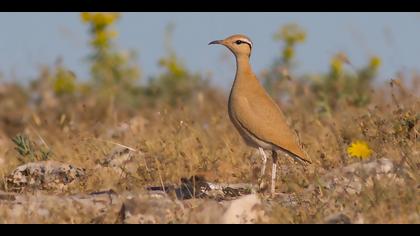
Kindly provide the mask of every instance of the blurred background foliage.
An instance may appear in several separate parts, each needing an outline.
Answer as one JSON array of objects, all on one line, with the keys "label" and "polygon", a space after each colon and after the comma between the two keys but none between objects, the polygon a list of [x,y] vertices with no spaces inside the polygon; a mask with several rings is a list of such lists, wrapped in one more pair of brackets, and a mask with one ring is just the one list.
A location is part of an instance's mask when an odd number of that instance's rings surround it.
[{"label": "blurred background foliage", "polygon": [[208,85],[200,74],[190,72],[185,66],[181,60],[177,55],[172,45],[172,37],[175,26],[174,24],[168,24],[165,33],[165,42],[166,56],[160,59],[158,63],[163,71],[162,73],[150,79],[147,87],[145,90],[147,95],[154,99],[162,98],[167,103],[174,105],[180,102],[184,102],[192,96],[195,91]]},{"label": "blurred background foliage", "polygon": [[[78,20],[86,26],[89,39],[86,43],[90,48],[86,60],[90,70],[89,78],[81,80],[59,59],[52,65],[41,66],[38,74],[28,86],[13,82],[2,81],[0,76],[0,164],[0,175],[5,176],[21,162],[40,160],[55,160],[73,163],[92,170],[87,185],[80,188],[78,192],[91,192],[107,189],[144,191],[144,187],[166,183],[177,183],[181,178],[201,174],[216,182],[251,182],[257,179],[259,158],[242,141],[229,120],[227,110],[228,92],[211,84],[206,74],[192,71],[183,62],[172,45],[172,36],[176,26],[169,24],[165,35],[165,54],[157,63],[161,70],[149,78],[143,78],[138,61],[141,52],[119,48],[115,40],[118,32],[117,23],[124,15],[117,13],[81,13]],[[257,76],[284,111],[291,126],[297,133],[314,164],[308,169],[295,165],[284,158],[280,159],[279,189],[281,193],[300,192],[331,170],[362,160],[349,157],[346,149],[356,140],[362,140],[369,150],[369,159],[391,158],[406,181],[403,187],[367,192],[359,196],[346,196],[339,198],[327,193],[320,194],[335,206],[324,208],[325,199],[302,204],[289,210],[277,210],[277,222],[318,222],[329,210],[340,211],[345,205],[355,212],[364,214],[367,222],[394,222],[398,219],[405,223],[412,212],[418,205],[417,189],[419,176],[419,139],[420,103],[417,95],[420,90],[420,75],[399,73],[393,78],[384,78],[376,84],[375,80],[381,67],[381,58],[371,55],[362,66],[354,66],[350,57],[344,52],[337,51],[332,54],[327,73],[310,73],[297,76],[296,70],[301,62],[297,60],[298,49],[311,36],[299,25],[292,23],[280,27],[273,39],[279,44],[278,57],[269,68]],[[136,169],[126,175],[96,169],[97,163],[119,144],[137,149],[134,161]],[[388,188],[388,181],[383,184]]]},{"label": "blurred background foliage", "polygon": [[304,43],[307,37],[306,31],[297,24],[292,23],[282,26],[274,36],[274,40],[279,41],[282,47],[281,53],[279,57],[268,70],[262,74],[264,85],[271,95],[280,99],[290,98],[290,96],[296,96],[295,92],[300,91],[307,85],[315,96],[315,100],[312,100],[311,105],[315,110],[322,114],[329,114],[338,108],[339,104],[345,102],[351,105],[363,107],[369,104],[372,89],[373,81],[376,77],[381,64],[381,59],[376,56],[372,56],[367,64],[361,68],[354,68],[346,54],[342,52],[338,52],[331,57],[329,73],[323,74],[317,74],[305,75],[295,79],[294,70],[299,62],[295,61],[296,51],[297,45]]},{"label": "blurred background foliage", "polygon": [[[32,81],[31,90],[26,93],[32,103],[44,108],[62,104],[61,109],[66,110],[66,107],[81,99],[95,105],[95,109],[105,117],[110,116],[118,109],[122,111],[134,112],[141,107],[153,106],[157,104],[172,106],[176,106],[201,96],[207,91],[214,94],[220,89],[211,84],[209,79],[201,73],[191,71],[177,54],[172,44],[172,38],[175,28],[175,24],[167,24],[164,44],[165,54],[157,63],[161,69],[159,73],[147,78],[141,78],[141,69],[138,62],[139,53],[133,50],[122,49],[117,45],[115,40],[118,34],[117,23],[124,15],[117,13],[95,12],[84,12],[80,14],[80,22],[86,26],[89,37],[90,52],[86,59],[90,67],[90,78],[81,82],[70,68],[65,68],[60,57],[53,67],[46,66],[42,67],[38,78]],[[296,58],[298,46],[304,44],[309,36],[304,28],[294,23],[282,25],[273,36],[273,40],[279,42],[279,49],[278,57],[271,66],[262,72],[259,78],[269,93],[281,103],[293,104],[293,100],[298,96],[307,96],[306,107],[320,115],[330,115],[342,106],[366,107],[370,104],[375,87],[374,81],[381,66],[381,58],[374,55],[367,59],[366,64],[358,68],[352,65],[351,60],[344,52],[337,52],[330,57],[329,71],[323,74],[306,74],[299,76],[295,76],[295,71],[299,64]]]},{"label": "blurred background foliage", "polygon": [[[82,12],[80,16],[80,21],[88,27],[89,41],[91,52],[87,59],[90,66],[91,79],[84,83],[78,81],[76,75],[62,65],[60,58],[54,68],[42,68],[40,78],[32,83],[38,92],[38,100],[43,97],[52,97],[67,100],[80,96],[98,100],[99,107],[103,107],[105,113],[112,112],[115,107],[132,110],[144,105],[150,105],[162,102],[172,107],[197,95],[197,91],[205,89],[218,89],[210,85],[208,78],[199,73],[195,73],[189,70],[178,56],[172,45],[172,36],[175,29],[175,24],[168,24],[165,34],[165,47],[166,55],[157,62],[161,69],[161,73],[146,79],[141,83],[141,69],[138,63],[138,51],[120,49],[114,40],[118,34],[115,23],[123,16],[119,13]],[[272,66],[262,73],[261,81],[271,95],[280,101],[284,101],[300,93],[305,89],[309,89],[314,98],[308,106],[321,114],[329,114],[335,110],[343,103],[361,107],[368,105],[371,99],[373,82],[381,65],[381,59],[373,55],[362,68],[354,68],[346,54],[342,52],[338,52],[331,57],[329,73],[323,74],[313,74],[294,77],[294,70],[300,64],[296,59],[296,48],[305,42],[308,36],[305,29],[294,23],[283,25],[273,36],[273,40],[278,41],[281,48],[278,58],[273,62]]]},{"label": "blurred background foliage", "polygon": [[84,12],[80,15],[83,23],[87,24],[89,28],[90,42],[92,52],[88,59],[90,64],[92,81],[92,87],[98,89],[100,95],[110,99],[111,102],[116,102],[125,104],[133,102],[132,97],[138,90],[137,88],[140,77],[140,70],[137,65],[137,53],[131,50],[127,51],[120,50],[115,44],[114,40],[117,35],[117,32],[114,26],[121,16],[119,13],[104,13],[98,12],[94,13]]}]

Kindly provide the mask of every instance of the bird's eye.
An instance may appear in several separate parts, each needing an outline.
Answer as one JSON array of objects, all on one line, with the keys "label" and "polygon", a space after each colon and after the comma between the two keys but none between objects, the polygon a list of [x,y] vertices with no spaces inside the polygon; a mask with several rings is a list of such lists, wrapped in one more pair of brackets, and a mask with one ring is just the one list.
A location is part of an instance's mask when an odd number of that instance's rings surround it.
[{"label": "bird's eye", "polygon": [[239,44],[244,43],[240,40],[237,40],[235,43],[239,45]]}]

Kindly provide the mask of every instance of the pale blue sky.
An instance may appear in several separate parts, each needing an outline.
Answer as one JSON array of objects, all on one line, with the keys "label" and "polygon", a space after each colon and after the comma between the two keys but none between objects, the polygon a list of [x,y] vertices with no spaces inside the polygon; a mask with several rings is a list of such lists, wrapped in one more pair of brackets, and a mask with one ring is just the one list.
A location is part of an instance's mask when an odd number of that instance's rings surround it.
[{"label": "pale blue sky", "polygon": [[[117,25],[119,36],[117,41],[120,48],[137,50],[139,54],[139,63],[146,78],[158,72],[157,60],[164,55],[164,34],[166,25],[170,22],[176,23],[173,38],[173,45],[178,55],[192,71],[213,72],[212,81],[225,88],[231,84],[234,73],[234,59],[228,50],[221,47],[206,45],[209,41],[222,38],[237,33],[247,34],[254,42],[252,61],[255,73],[259,73],[263,68],[267,68],[280,53],[281,45],[273,40],[273,35],[280,26],[290,22],[297,23],[307,30],[308,40],[297,48],[297,59],[300,63],[297,73],[323,72],[328,69],[330,57],[338,51],[345,51],[356,67],[366,63],[370,55],[379,55],[383,60],[379,78],[384,80],[393,77],[398,70],[420,70],[420,15],[416,13],[123,13],[122,19]],[[88,77],[88,66],[83,59],[89,54],[87,27],[80,22],[79,13],[0,13],[0,71],[6,79],[14,78],[24,81],[32,80],[38,73],[39,66],[43,64],[52,64],[58,56],[62,57],[66,66],[71,69],[82,79]]]}]

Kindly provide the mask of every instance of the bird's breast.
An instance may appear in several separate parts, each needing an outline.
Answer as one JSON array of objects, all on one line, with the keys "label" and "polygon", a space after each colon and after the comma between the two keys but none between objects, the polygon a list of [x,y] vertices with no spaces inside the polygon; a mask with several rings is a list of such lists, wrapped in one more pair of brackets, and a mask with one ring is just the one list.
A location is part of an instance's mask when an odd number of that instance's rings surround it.
[{"label": "bird's breast", "polygon": [[261,140],[256,137],[245,128],[242,125],[237,118],[236,112],[235,111],[238,105],[238,104],[235,103],[235,94],[231,93],[231,94],[228,101],[228,111],[229,117],[231,121],[237,130],[238,132],[244,140],[246,144],[252,147],[256,148],[261,147],[265,149],[273,149],[272,144],[265,142]]}]

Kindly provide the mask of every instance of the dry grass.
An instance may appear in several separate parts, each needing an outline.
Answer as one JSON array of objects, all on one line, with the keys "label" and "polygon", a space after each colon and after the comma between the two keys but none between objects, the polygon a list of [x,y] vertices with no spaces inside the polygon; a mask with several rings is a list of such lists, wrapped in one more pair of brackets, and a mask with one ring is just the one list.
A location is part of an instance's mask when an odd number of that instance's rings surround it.
[{"label": "dry grass", "polygon": [[[165,183],[179,183],[181,178],[199,174],[212,181],[228,183],[243,182],[256,183],[260,159],[256,152],[245,145],[230,122],[227,114],[226,95],[216,89],[208,89],[197,92],[189,101],[181,105],[170,106],[162,102],[151,106],[144,104],[135,108],[128,108],[121,104],[106,104],[93,95],[77,98],[51,98],[41,93],[43,100],[35,105],[30,105],[16,86],[2,84],[0,95],[0,189],[6,190],[4,177],[20,164],[17,153],[10,139],[19,133],[25,133],[36,142],[44,142],[52,149],[51,159],[70,163],[86,169],[89,177],[84,185],[73,188],[69,192],[89,192],[112,188],[117,192],[140,192],[147,186]],[[277,192],[302,194],[309,185],[317,182],[318,178],[338,168],[360,161],[347,156],[345,150],[352,140],[359,139],[366,140],[374,151],[373,159],[388,158],[397,163],[398,174],[404,181],[404,185],[396,185],[384,180],[375,182],[372,187],[354,195],[322,191],[319,195],[308,195],[305,202],[292,207],[273,202],[273,207],[269,214],[269,223],[321,223],[325,217],[338,212],[344,212],[351,217],[365,223],[420,223],[419,184],[420,151],[419,146],[419,119],[420,103],[418,97],[418,77],[408,89],[401,83],[386,84],[375,90],[371,104],[363,108],[354,107],[343,101],[331,115],[318,114],[313,107],[314,96],[306,85],[293,81],[284,83],[285,89],[293,92],[290,101],[281,101],[291,125],[298,133],[306,150],[313,160],[313,164],[306,168],[299,166],[287,159],[280,159]],[[13,214],[5,209],[0,210],[0,222],[35,222],[39,223],[76,222],[90,222],[91,215],[59,206],[51,206],[51,217],[20,215],[22,218],[14,218]],[[115,142],[135,149],[135,169],[125,176],[108,168],[95,168],[98,162],[115,147]]]}]

